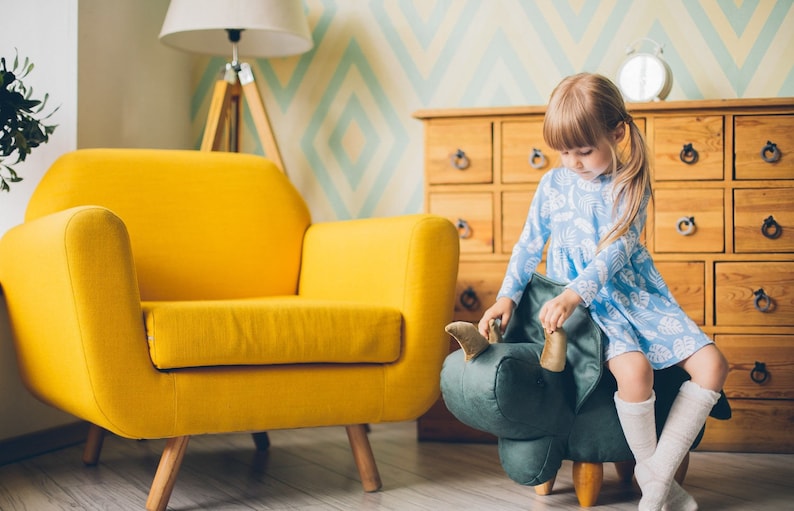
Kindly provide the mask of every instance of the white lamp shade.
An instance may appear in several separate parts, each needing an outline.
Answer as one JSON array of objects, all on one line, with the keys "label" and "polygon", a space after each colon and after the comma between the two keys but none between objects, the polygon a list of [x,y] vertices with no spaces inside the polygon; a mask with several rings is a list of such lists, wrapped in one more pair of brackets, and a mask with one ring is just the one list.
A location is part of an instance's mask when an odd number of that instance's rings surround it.
[{"label": "white lamp shade", "polygon": [[279,57],[304,53],[312,48],[313,42],[301,0],[171,0],[159,37],[163,43],[179,49],[204,54],[229,56],[232,48],[226,29],[238,29],[243,30],[238,46],[240,56],[259,57]]}]

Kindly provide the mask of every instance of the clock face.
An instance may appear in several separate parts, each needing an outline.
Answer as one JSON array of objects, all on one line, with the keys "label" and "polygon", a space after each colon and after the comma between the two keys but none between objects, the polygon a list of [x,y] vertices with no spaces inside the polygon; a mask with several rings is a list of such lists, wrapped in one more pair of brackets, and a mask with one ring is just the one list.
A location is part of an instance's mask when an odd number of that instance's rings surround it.
[{"label": "clock face", "polygon": [[664,65],[659,58],[649,54],[636,54],[629,57],[623,64],[618,74],[618,85],[628,101],[643,102],[657,99],[668,81],[667,73]]}]

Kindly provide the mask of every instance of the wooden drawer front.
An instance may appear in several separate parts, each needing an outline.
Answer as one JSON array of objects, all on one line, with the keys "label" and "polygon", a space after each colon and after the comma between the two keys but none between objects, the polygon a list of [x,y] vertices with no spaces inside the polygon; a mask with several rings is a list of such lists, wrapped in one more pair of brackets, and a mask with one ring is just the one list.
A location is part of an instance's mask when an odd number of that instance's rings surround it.
[{"label": "wooden drawer front", "polygon": [[728,360],[730,369],[724,389],[728,398],[749,398],[794,399],[794,335],[717,335],[714,340]]},{"label": "wooden drawer front", "polygon": [[[654,167],[656,180],[719,180],[723,178],[723,116],[684,116],[680,117],[655,118],[654,137]],[[690,144],[694,153],[685,150]]]},{"label": "wooden drawer front", "polygon": [[488,192],[438,193],[429,193],[428,209],[430,213],[444,216],[457,225],[460,235],[460,245],[461,253],[493,253],[493,203],[492,194]]},{"label": "wooden drawer front", "polygon": [[724,262],[716,264],[715,292],[716,302],[716,325],[769,326],[777,326],[794,325],[794,270],[794,262]]},{"label": "wooden drawer front", "polygon": [[539,117],[521,121],[507,121],[502,124],[502,183],[537,183],[543,175],[554,166],[559,164],[558,152],[548,147],[545,143],[543,137],[543,118]]},{"label": "wooden drawer front", "polygon": [[765,252],[794,252],[794,188],[781,188],[777,189],[734,189],[734,227],[735,251],[748,253]]},{"label": "wooden drawer front", "polygon": [[[735,121],[734,145],[735,153],[735,179],[794,179],[794,115],[760,115],[758,116],[736,116]],[[776,159],[776,154],[772,148],[766,145],[771,142],[776,145],[779,157]],[[763,159],[772,160],[777,160],[768,162]]]},{"label": "wooden drawer front", "polygon": [[510,254],[514,246],[519,239],[524,226],[531,201],[535,191],[520,192],[503,192],[502,197],[502,245],[501,249],[503,253]]},{"label": "wooden drawer front", "polygon": [[496,297],[504,277],[507,265],[507,261],[489,262],[473,262],[461,261],[459,265],[458,279],[456,286],[456,298],[454,312],[454,318],[457,320],[478,323],[486,309],[495,303]]},{"label": "wooden drawer front", "polygon": [[788,453],[794,452],[794,437],[791,428],[794,423],[794,401],[771,400],[733,399],[730,403],[733,416],[728,420],[716,420],[710,417],[707,421],[705,435],[697,450],[747,452]]},{"label": "wooden drawer front", "polygon": [[[426,124],[426,170],[428,182],[432,184],[477,183],[492,183],[492,123],[485,121],[454,121],[435,121]],[[458,151],[463,152],[459,157]]]},{"label": "wooden drawer front", "polygon": [[705,317],[704,309],[705,301],[705,262],[669,262],[655,261],[656,266],[670,289],[674,297],[691,319],[699,325],[703,325]]},{"label": "wooden drawer front", "polygon": [[722,252],[724,248],[724,193],[722,189],[685,189],[656,189],[654,205],[655,217],[654,222],[655,252]]}]

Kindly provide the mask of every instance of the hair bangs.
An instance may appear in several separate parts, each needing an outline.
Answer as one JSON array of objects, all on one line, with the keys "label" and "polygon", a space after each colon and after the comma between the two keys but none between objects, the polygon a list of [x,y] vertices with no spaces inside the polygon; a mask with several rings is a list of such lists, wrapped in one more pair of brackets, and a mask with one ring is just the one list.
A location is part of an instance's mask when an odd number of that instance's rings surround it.
[{"label": "hair bangs", "polygon": [[[602,124],[601,120],[596,118],[593,114],[593,110],[575,97],[568,97],[566,101],[553,102],[548,108],[544,121],[543,132],[544,140],[549,147],[555,150],[560,151],[583,147],[595,147],[605,135],[599,128]],[[574,93],[568,96],[576,96]]]}]

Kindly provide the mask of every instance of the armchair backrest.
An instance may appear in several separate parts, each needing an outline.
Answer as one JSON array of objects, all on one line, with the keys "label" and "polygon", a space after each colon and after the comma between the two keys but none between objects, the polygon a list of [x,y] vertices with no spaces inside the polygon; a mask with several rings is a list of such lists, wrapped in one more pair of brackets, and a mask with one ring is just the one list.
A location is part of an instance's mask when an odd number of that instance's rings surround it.
[{"label": "armchair backrest", "polygon": [[182,300],[217,299],[296,294],[303,238],[311,220],[306,204],[284,174],[270,161],[258,156],[244,154],[171,150],[129,149],[83,149],[63,155],[50,168],[33,194],[26,212],[26,221],[76,206],[95,205],[108,208],[124,221],[130,237],[142,300]]}]

